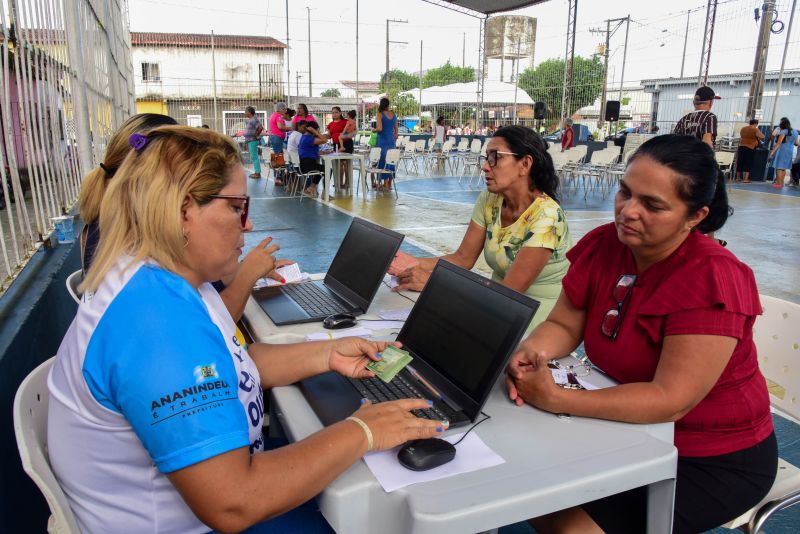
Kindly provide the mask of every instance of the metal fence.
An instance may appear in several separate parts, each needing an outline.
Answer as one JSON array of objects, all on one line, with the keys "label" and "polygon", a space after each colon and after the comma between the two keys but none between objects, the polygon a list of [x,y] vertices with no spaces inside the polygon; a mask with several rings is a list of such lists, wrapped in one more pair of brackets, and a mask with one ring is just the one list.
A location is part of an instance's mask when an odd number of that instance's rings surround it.
[{"label": "metal fence", "polygon": [[0,242],[3,251],[0,266],[0,295],[4,292],[35,251],[42,246],[53,229],[52,218],[70,213],[78,196],[82,175],[101,161],[109,135],[135,108],[126,0],[0,0],[0,31],[2,35],[0,89]]}]

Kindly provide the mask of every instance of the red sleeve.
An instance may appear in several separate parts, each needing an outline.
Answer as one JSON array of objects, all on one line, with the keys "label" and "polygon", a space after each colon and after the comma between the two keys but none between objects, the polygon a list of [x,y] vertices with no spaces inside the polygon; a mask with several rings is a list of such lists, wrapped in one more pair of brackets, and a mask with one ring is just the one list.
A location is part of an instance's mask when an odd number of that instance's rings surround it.
[{"label": "red sleeve", "polygon": [[568,271],[562,281],[562,287],[565,293],[575,307],[583,310],[587,307],[590,293],[592,268],[597,252],[604,249],[603,243],[607,240],[610,228],[613,232],[613,223],[596,228],[587,234],[567,252],[566,256],[570,263]]},{"label": "red sleeve", "polygon": [[[712,240],[699,234],[690,236],[694,243],[682,251],[681,263],[661,285],[659,289],[638,311],[637,321],[646,331],[653,342],[660,343],[666,331],[670,316],[684,312],[698,313],[704,310],[714,309],[718,312],[726,312],[745,317],[754,317],[762,313],[757,287],[752,270],[730,253]],[[717,321],[722,321],[721,329],[727,320],[702,318],[710,328]],[[738,337],[742,332],[733,328],[731,336]]]},{"label": "red sleeve", "polygon": [[664,336],[677,335],[714,335],[732,337],[741,340],[744,335],[744,328],[747,317],[742,314],[723,310],[716,307],[687,310],[674,313],[666,317],[664,328]]}]

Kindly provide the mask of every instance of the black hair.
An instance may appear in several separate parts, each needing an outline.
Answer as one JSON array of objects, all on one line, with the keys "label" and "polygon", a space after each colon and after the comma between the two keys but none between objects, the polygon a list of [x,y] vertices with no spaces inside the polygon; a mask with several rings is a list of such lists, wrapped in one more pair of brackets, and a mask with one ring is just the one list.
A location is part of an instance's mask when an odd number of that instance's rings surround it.
[{"label": "black hair", "polygon": [[296,111],[294,109],[290,109],[288,107],[285,111],[285,114],[290,118],[294,117],[296,115]]},{"label": "black hair", "polygon": [[315,121],[306,121],[306,125],[307,129],[309,127],[315,129],[315,130],[319,130],[320,128],[319,124]]},{"label": "black hair", "polygon": [[382,97],[379,102],[378,112],[380,113],[389,109],[390,103],[389,99],[385,97]]},{"label": "black hair", "polygon": [[515,159],[520,160],[526,156],[531,156],[533,161],[529,176],[529,188],[532,192],[536,188],[558,202],[557,192],[559,187],[559,179],[555,171],[552,159],[547,150],[547,145],[540,135],[529,128],[515,125],[501,127],[495,131],[494,138],[500,137],[504,139],[510,150],[516,154]]},{"label": "black hair", "polygon": [[210,129],[210,127],[206,124],[202,124],[202,128],[206,129]]},{"label": "black hair", "polygon": [[756,119],[752,119],[749,121],[749,125],[755,125],[759,123],[760,122]]},{"label": "black hair", "polygon": [[250,113],[251,115],[255,115],[255,108],[252,106],[248,106],[244,109],[246,113]]},{"label": "black hair", "polygon": [[350,110],[347,112],[347,116],[351,119],[355,119],[357,117],[357,113],[356,110]]},{"label": "black hair", "polygon": [[439,116],[436,121],[437,124],[442,125],[444,122],[445,118],[443,116]]},{"label": "black hair", "polygon": [[307,116],[309,113],[306,104],[302,103],[298,103],[297,106],[298,111],[301,107],[304,112],[304,116]]},{"label": "black hair", "polygon": [[669,134],[652,138],[641,145],[628,160],[628,165],[638,157],[645,156],[670,169],[681,177],[677,187],[678,195],[686,203],[690,217],[706,205],[709,209],[709,214],[695,227],[702,233],[714,232],[722,227],[733,212],[733,208],[729,205],[724,175],[716,160],[713,149],[707,144],[692,136]]},{"label": "black hair", "polygon": [[779,127],[782,129],[787,129],[787,130],[791,129],[791,124],[788,118],[786,117],[782,117],[779,123]]},{"label": "black hair", "polygon": [[297,130],[298,129],[307,125],[307,121],[303,120],[299,120],[299,122],[298,120],[295,126]]},{"label": "black hair", "polygon": [[341,114],[341,108],[338,106],[334,106],[330,109],[335,110],[340,112]]}]

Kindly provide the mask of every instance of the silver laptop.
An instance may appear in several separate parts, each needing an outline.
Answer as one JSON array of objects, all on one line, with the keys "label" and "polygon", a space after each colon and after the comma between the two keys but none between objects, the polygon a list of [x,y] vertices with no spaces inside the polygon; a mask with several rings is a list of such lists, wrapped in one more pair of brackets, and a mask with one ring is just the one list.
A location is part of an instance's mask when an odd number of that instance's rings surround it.
[{"label": "silver laptop", "polygon": [[403,235],[362,219],[354,218],[323,280],[261,288],[253,291],[253,296],[276,326],[319,321],[330,315],[338,313],[364,314],[374,298],[386,272],[404,239]]},{"label": "silver laptop", "polygon": [[334,373],[327,373],[304,380],[300,384],[303,393],[320,420],[326,425],[342,420],[359,408],[361,398],[382,402],[399,398],[419,397],[434,400],[432,409],[414,411],[416,416],[434,419],[448,419],[451,428],[466,425],[476,421],[496,381],[519,342],[539,306],[538,301],[446,261],[439,261],[397,338],[414,358],[411,364],[414,372],[425,381],[421,381],[406,367],[387,385],[379,379],[351,380]]}]

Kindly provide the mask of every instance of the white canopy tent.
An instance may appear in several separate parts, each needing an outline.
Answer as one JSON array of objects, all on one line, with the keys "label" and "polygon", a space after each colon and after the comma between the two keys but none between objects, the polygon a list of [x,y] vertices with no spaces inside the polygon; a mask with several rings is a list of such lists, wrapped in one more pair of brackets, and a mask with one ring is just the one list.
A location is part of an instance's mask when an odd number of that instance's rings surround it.
[{"label": "white canopy tent", "polygon": [[[472,82],[451,84],[446,86],[434,86],[422,89],[421,104],[425,106],[460,104],[474,106],[478,104],[477,80]],[[521,105],[531,105],[535,103],[523,89],[515,88],[514,84],[490,80],[485,80],[484,85],[484,91],[483,104],[511,104],[515,102]],[[399,95],[409,95],[420,101],[420,90],[416,88],[403,92]]]}]

